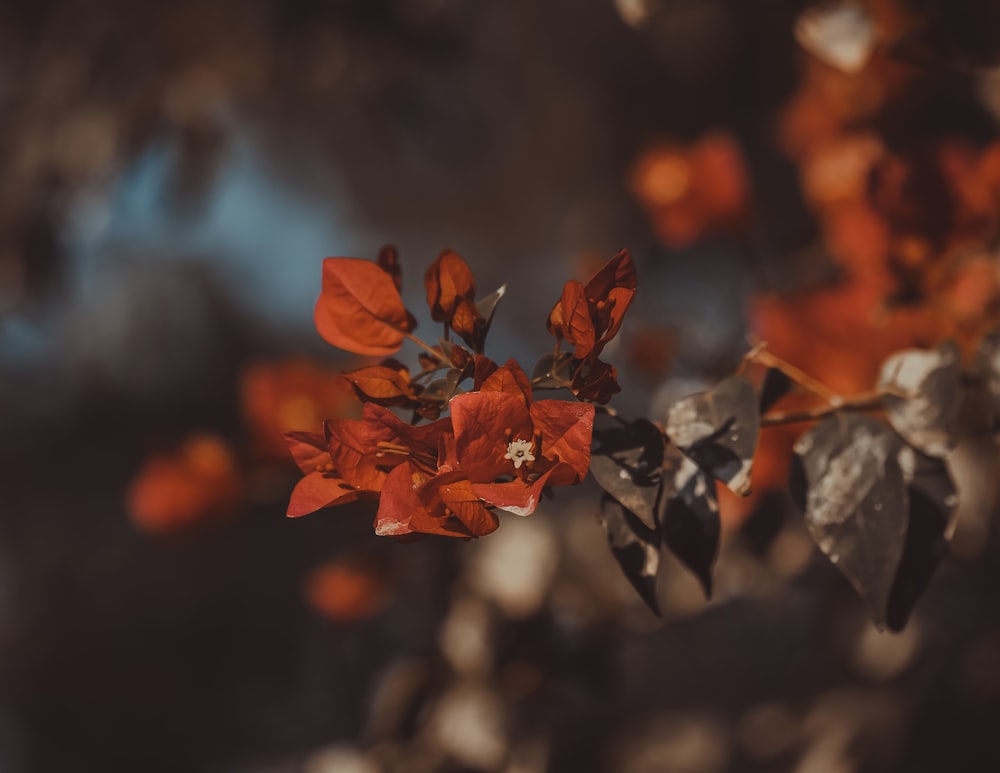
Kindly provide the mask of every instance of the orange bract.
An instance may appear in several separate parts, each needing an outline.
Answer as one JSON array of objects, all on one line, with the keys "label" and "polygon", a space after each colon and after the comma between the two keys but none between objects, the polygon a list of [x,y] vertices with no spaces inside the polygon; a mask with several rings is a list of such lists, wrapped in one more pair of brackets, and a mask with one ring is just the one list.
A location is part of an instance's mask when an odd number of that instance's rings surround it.
[{"label": "orange bract", "polygon": [[475,281],[472,273],[465,261],[453,251],[444,251],[425,272],[425,282],[428,306],[430,307],[432,320],[449,322],[463,299],[470,302],[474,300],[476,291]]},{"label": "orange bract", "polygon": [[318,332],[328,343],[351,352],[366,355],[391,355],[400,349],[405,334],[415,328],[415,322],[404,306],[393,277],[376,264],[362,259],[337,257],[324,259],[322,291],[316,305],[314,317]]}]

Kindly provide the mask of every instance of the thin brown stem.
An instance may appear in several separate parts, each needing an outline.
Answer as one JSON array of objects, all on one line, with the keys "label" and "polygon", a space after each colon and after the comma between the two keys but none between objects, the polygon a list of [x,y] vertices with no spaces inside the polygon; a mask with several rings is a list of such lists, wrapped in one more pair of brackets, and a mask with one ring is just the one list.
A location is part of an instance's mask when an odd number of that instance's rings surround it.
[{"label": "thin brown stem", "polygon": [[452,362],[446,357],[434,349],[425,342],[411,333],[407,332],[404,334],[407,338],[420,347],[442,364],[450,367],[454,367]]},{"label": "thin brown stem", "polygon": [[777,426],[819,420],[838,411],[847,411],[858,412],[882,410],[884,407],[881,401],[882,394],[878,392],[862,393],[852,398],[838,398],[840,404],[823,406],[797,411],[769,413],[761,417],[761,427]]},{"label": "thin brown stem", "polygon": [[766,349],[766,342],[759,342],[754,347],[745,357],[745,361],[750,361],[779,370],[800,386],[818,396],[834,407],[841,405],[845,401],[842,397],[825,385],[790,363],[778,357]]}]

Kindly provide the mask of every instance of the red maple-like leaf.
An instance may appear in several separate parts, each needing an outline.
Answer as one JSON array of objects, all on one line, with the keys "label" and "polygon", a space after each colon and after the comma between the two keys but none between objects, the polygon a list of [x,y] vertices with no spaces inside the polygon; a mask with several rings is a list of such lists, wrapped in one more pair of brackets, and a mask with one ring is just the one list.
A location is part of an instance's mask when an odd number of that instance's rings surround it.
[{"label": "red maple-like leaf", "polygon": [[329,344],[362,355],[391,355],[400,349],[405,334],[415,328],[415,321],[404,306],[392,276],[375,263],[357,258],[336,257],[324,259],[322,290],[316,305],[314,317],[318,332]]}]

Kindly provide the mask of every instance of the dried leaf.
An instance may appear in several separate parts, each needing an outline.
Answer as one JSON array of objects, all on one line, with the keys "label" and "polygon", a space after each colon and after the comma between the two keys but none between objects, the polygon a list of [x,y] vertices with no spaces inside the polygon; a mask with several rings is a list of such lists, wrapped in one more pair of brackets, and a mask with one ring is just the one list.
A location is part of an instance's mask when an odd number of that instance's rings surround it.
[{"label": "dried leaf", "polygon": [[315,309],[314,318],[318,332],[328,343],[351,352],[366,355],[391,355],[400,348],[405,334],[415,327],[415,322],[405,308],[391,276],[374,263],[362,259],[338,257],[324,259],[322,290]]},{"label": "dried leaf", "polygon": [[712,594],[712,570],[718,551],[721,526],[714,482],[692,461],[671,448],[664,465],[664,491],[661,497],[659,519],[663,543],[674,555],[692,571],[702,584],[707,599]]},{"label": "dried leaf", "polygon": [[606,531],[611,550],[623,573],[644,601],[655,614],[661,614],[656,591],[656,581],[660,560],[660,541],[656,532],[650,529],[612,497],[607,495],[603,498],[599,521]]},{"label": "dried leaf", "polygon": [[853,414],[838,414],[824,419],[795,443],[791,487],[792,497],[803,512],[809,532],[820,548],[847,578],[868,604],[878,627],[885,627],[890,596],[904,550],[908,520],[905,481],[897,457],[902,444],[890,428],[871,418]]},{"label": "dried leaf", "polygon": [[990,428],[994,435],[1000,433],[1000,330],[994,330],[983,336],[972,363],[973,374],[981,379],[989,398],[990,408]]},{"label": "dried leaf", "polygon": [[733,376],[724,380],[711,390],[684,398],[673,405],[668,412],[666,427],[667,435],[682,451],[703,469],[742,497],[749,494],[752,465],[760,428],[757,395],[751,383],[741,376]]},{"label": "dried leaf", "polygon": [[664,454],[664,438],[658,429],[644,418],[628,423],[605,420],[601,429],[595,429],[593,437],[594,443],[591,453],[590,470],[600,486],[623,506],[641,520],[644,525],[653,530],[657,529],[656,510],[661,485]]},{"label": "dried leaf", "polygon": [[879,380],[879,389],[893,393],[884,395],[882,399],[893,427],[910,443],[923,452],[932,456],[944,456],[953,448],[958,412],[962,395],[960,354],[955,342],[947,342],[930,351],[912,349],[896,353],[883,363]]},{"label": "dried leaf", "polygon": [[889,598],[886,619],[888,627],[898,631],[904,627],[914,607],[946,553],[954,527],[958,501],[957,491],[944,460],[923,454],[905,445],[900,451],[898,458],[907,486],[908,512],[908,529],[899,568]]}]

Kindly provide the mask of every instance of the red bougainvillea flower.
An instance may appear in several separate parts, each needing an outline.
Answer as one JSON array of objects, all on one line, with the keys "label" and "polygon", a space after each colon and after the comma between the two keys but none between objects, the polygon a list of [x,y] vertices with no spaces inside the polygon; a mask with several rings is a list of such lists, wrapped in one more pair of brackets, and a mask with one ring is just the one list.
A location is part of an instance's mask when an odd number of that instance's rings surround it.
[{"label": "red bougainvillea flower", "polygon": [[446,469],[437,474],[430,473],[414,462],[404,462],[391,471],[386,479],[381,495],[375,530],[377,535],[401,537],[411,534],[433,534],[465,538],[483,536],[495,530],[500,525],[496,515],[490,512],[474,491],[471,483],[461,471]]},{"label": "red bougainvillea flower", "polygon": [[528,380],[516,363],[511,362],[499,369],[484,382],[480,391],[456,396],[450,404],[455,440],[453,455],[448,454],[443,466],[453,466],[470,480],[473,493],[487,504],[520,515],[533,513],[544,485],[572,485],[581,482],[589,467],[594,413],[594,405],[557,400],[532,401]]},{"label": "red bougainvillea flower", "polygon": [[386,408],[369,402],[364,408],[361,419],[335,419],[325,422],[323,434],[312,432],[291,432],[284,435],[294,458],[305,475],[293,492],[288,511],[290,517],[304,515],[325,507],[351,501],[364,494],[379,494],[391,469],[405,462],[413,462],[432,475],[436,468],[441,435],[450,431],[450,420],[443,420],[416,427],[406,424]]},{"label": "red bougainvillea flower", "polygon": [[373,403],[366,403],[360,420],[343,419],[326,421],[325,427],[333,466],[348,484],[362,491],[381,492],[390,470],[404,463],[411,463],[429,476],[436,472],[442,436],[451,432],[451,423],[448,418],[417,426],[407,424],[386,408]]}]

